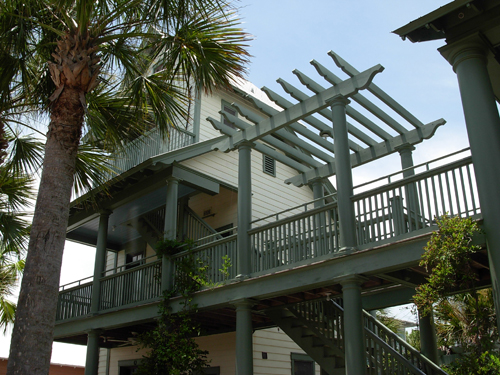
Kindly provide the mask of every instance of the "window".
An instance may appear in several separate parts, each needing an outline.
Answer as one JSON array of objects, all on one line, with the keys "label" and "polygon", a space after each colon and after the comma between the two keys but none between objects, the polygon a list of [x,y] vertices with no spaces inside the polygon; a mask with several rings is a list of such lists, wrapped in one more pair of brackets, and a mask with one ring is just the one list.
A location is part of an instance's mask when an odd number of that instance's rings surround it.
[{"label": "window", "polygon": [[315,375],[315,364],[313,360],[309,356],[305,354],[295,353],[291,353],[292,375]]},{"label": "window", "polygon": [[[222,101],[222,112],[224,112],[228,114],[233,116],[238,117],[238,113],[236,109],[233,107],[227,102],[223,100]],[[221,115],[221,122],[226,125],[234,129],[235,129],[235,126]]]},{"label": "window", "polygon": [[274,177],[276,177],[276,160],[273,158],[267,155],[263,155],[263,172],[270,175]]}]

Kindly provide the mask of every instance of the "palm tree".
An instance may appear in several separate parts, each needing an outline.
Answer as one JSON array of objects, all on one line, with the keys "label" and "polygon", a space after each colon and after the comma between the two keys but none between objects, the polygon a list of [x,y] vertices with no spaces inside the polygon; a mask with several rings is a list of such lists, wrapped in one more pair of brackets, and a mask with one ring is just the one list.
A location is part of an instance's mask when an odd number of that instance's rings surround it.
[{"label": "palm tree", "polygon": [[242,77],[247,57],[246,46],[248,35],[239,28],[238,21],[224,0],[113,0],[109,1],[65,0],[4,0],[0,6],[0,66],[6,66],[0,78],[0,93],[16,89],[22,105],[50,115],[40,186],[36,203],[8,365],[8,374],[48,374],[61,264],[76,160],[82,134],[100,148],[110,151],[129,135],[137,136],[152,126],[158,126],[165,136],[177,117],[186,117],[186,102],[190,100],[186,83],[193,83],[197,89],[211,90],[221,86],[228,86],[234,77]]}]

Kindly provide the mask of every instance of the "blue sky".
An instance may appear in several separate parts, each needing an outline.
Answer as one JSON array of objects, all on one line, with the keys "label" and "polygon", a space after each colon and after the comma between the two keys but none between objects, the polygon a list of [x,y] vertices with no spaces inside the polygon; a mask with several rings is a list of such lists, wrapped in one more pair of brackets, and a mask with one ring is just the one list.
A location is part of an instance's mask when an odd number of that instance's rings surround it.
[{"label": "blue sky", "polygon": [[[375,77],[374,82],[404,106],[425,124],[443,117],[449,122],[438,130],[434,138],[418,146],[413,158],[417,164],[468,146],[456,77],[451,67],[436,49],[445,43],[438,41],[416,44],[403,40],[390,32],[450,1],[437,0],[353,0],[349,1],[331,0],[243,0],[238,3],[241,7],[240,13],[246,30],[256,38],[251,42],[250,52],[253,56],[249,68],[249,80],[259,87],[266,86],[279,93],[284,93],[275,80],[280,77],[300,87],[300,83],[292,73],[292,69],[298,69],[327,86],[308,62],[314,58],[343,78],[341,73],[327,54],[332,49],[360,71],[380,63],[387,69]],[[91,275],[93,271],[93,255],[86,249],[83,262],[78,253],[81,249],[76,245],[67,243],[61,279],[62,284]],[[393,155],[369,167],[355,169],[355,184],[399,169],[399,158]],[[54,346],[53,363],[85,364],[85,347],[64,347],[59,345]],[[10,336],[0,337],[0,356],[7,357]]]}]

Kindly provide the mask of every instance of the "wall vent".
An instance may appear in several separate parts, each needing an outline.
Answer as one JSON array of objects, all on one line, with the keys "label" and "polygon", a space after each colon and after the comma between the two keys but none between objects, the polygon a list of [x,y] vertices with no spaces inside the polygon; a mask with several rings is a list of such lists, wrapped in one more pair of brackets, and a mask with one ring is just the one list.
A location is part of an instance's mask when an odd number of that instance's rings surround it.
[{"label": "wall vent", "polygon": [[267,155],[263,155],[263,172],[270,175],[274,177],[276,177],[276,163],[275,159]]}]

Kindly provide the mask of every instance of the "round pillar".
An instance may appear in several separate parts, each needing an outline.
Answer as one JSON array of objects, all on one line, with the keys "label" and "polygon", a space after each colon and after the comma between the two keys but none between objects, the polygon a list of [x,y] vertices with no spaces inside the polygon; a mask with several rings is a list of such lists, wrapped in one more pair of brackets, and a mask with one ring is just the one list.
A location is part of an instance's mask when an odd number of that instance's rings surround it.
[{"label": "round pillar", "polygon": [[253,305],[252,301],[245,300],[234,303],[236,310],[236,375],[253,375],[253,346],[252,337],[253,333],[251,309]]},{"label": "round pillar", "polygon": [[87,342],[86,362],[84,375],[98,375],[99,355],[99,340],[100,330],[91,330],[87,332],[88,337]]},{"label": "round pillar", "polygon": [[365,339],[364,334],[363,314],[361,296],[361,285],[364,278],[354,275],[344,279],[341,282],[343,293],[344,315],[345,360],[346,366],[346,375],[354,375],[365,374],[367,369]]}]

